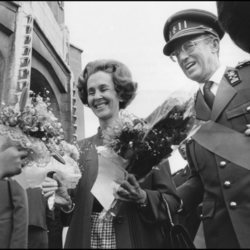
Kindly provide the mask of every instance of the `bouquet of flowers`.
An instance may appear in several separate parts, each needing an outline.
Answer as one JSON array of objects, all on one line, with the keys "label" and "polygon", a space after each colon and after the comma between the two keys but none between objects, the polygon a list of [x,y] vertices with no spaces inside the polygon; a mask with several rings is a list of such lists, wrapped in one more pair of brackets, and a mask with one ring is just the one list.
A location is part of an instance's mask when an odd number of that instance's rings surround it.
[{"label": "bouquet of flowers", "polygon": [[[50,102],[49,98],[43,98],[39,95],[35,95],[33,92],[28,90],[28,88],[24,88],[18,102],[14,105],[3,105],[0,112],[0,149],[3,150],[10,146],[16,146],[28,150],[28,155],[25,160],[24,164],[23,173],[27,175],[22,177],[22,185],[26,181],[25,187],[32,187],[39,186],[44,179],[49,171],[60,171],[55,163],[53,169],[49,164],[52,160],[52,158],[60,162],[61,166],[61,173],[67,173],[65,166],[72,166],[72,164],[66,164],[66,155],[68,155],[67,147],[65,148],[66,143],[64,139],[62,126],[49,107],[50,106]],[[68,145],[68,147],[74,147],[74,152],[77,151],[76,147],[72,145]],[[15,178],[20,181],[20,175],[13,178]]]},{"label": "bouquet of flowers", "polygon": [[186,92],[178,91],[173,93],[172,93],[168,99],[154,111],[145,119],[150,126],[149,132],[151,129],[155,130],[165,132],[171,145],[179,145],[185,139],[186,139],[188,134],[196,127],[197,123],[194,107],[195,94],[192,92]]},{"label": "bouquet of flowers", "polygon": [[[126,160],[124,167],[127,172],[134,174],[138,181],[142,181],[151,171],[155,167],[162,161],[170,156],[175,146],[180,144],[188,135],[195,123],[195,115],[193,107],[194,96],[185,94],[183,95],[179,92],[172,95],[146,119],[141,119],[122,110],[119,118],[112,126],[103,131],[104,143],[106,149],[105,156],[102,150],[99,154],[99,168],[102,164],[109,165],[106,160],[109,159],[109,163],[114,162],[114,158],[121,157]],[[118,211],[114,212],[117,201],[116,201],[111,204],[111,210],[107,211],[113,215]],[[103,162],[105,157],[106,163]],[[106,170],[110,167],[107,165]]]}]

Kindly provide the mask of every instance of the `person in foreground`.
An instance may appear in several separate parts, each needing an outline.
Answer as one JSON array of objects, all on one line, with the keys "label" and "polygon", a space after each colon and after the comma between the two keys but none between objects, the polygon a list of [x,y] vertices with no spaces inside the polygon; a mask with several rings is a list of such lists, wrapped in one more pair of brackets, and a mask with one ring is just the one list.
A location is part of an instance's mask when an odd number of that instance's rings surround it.
[{"label": "person in foreground", "polygon": [[219,60],[220,42],[224,34],[216,16],[208,11],[193,9],[188,9],[176,13],[167,19],[164,28],[164,36],[166,43],[163,52],[177,62],[184,73],[188,78],[198,83],[200,88],[197,94],[195,104],[196,118],[203,124],[200,129],[192,138],[187,141],[187,156],[191,171],[190,178],[178,188],[178,193],[183,202],[183,212],[187,212],[193,209],[202,201],[202,210],[201,219],[203,220],[206,248],[250,248],[250,242],[249,234],[250,226],[250,188],[249,139],[246,132],[249,128],[250,116],[250,96],[249,65],[245,65],[239,68],[231,68],[222,65]]},{"label": "person in foreground", "polygon": [[28,205],[27,196],[25,191],[16,181],[9,178],[15,175],[20,174],[22,165],[22,159],[27,156],[27,152],[24,150],[19,150],[16,146],[12,146],[5,149],[0,152],[0,188],[1,192],[0,199],[0,248],[8,249],[17,248],[27,248],[28,234]]},{"label": "person in foreground", "polygon": [[14,146],[12,146],[0,151],[0,180],[4,179],[6,177],[10,177],[21,173],[22,163],[22,157],[23,159],[26,155],[27,157],[27,152],[24,150],[20,150],[16,147]]},{"label": "person in foreground", "polygon": [[126,200],[116,217],[111,217],[104,221],[97,218],[104,208],[93,195],[90,191],[96,179],[98,170],[98,160],[96,146],[103,145],[102,131],[112,124],[118,117],[120,109],[125,109],[135,96],[138,84],[133,81],[129,69],[123,64],[115,60],[97,60],[87,64],[80,77],[78,87],[80,97],[83,103],[89,107],[99,120],[100,126],[96,135],[78,142],[81,150],[80,163],[83,170],[81,179],[75,191],[75,207],[73,211],[71,220],[66,238],[65,248],[159,248],[163,247],[163,236],[161,232],[160,222],[167,219],[167,213],[161,203],[160,193],[163,193],[173,213],[179,208],[179,200],[173,183],[171,179],[169,166],[159,167],[159,170],[153,170],[153,172],[144,182],[139,184],[133,175],[129,174],[127,180],[122,183],[117,193],[122,198]]}]

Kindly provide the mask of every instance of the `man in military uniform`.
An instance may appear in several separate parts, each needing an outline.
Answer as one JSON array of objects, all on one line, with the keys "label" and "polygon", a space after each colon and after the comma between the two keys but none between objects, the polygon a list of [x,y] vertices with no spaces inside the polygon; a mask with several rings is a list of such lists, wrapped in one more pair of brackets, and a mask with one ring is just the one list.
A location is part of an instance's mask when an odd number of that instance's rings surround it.
[{"label": "man in military uniform", "polygon": [[186,147],[188,160],[191,170],[191,174],[188,180],[177,189],[183,202],[183,213],[196,208],[198,204],[203,203],[201,218],[203,222],[205,239],[207,248],[250,248],[250,154],[250,139],[246,133],[250,119],[250,68],[247,64],[237,68],[230,68],[220,64],[219,58],[220,42],[224,34],[216,16],[209,12],[202,10],[190,9],[178,12],[168,18],[164,27],[164,36],[166,43],[163,50],[164,54],[170,57],[177,62],[186,76],[190,79],[198,82],[200,88],[197,94],[195,103],[196,117],[200,122],[201,126],[188,142]]}]

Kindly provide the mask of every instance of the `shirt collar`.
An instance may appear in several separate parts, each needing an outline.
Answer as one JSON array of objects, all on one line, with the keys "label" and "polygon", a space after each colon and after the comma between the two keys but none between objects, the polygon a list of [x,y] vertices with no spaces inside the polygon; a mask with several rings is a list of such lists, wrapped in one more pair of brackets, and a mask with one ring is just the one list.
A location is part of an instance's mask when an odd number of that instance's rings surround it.
[{"label": "shirt collar", "polygon": [[[214,73],[209,80],[209,81],[213,81],[215,85],[216,84],[218,86],[222,79],[224,75],[226,68],[226,66],[224,65],[220,65],[219,67]],[[203,95],[203,87],[205,83],[200,83],[202,84],[199,84],[200,89]]]},{"label": "shirt collar", "polygon": [[226,66],[224,65],[220,65],[218,69],[217,69],[209,80],[210,81],[212,81],[218,84],[220,83],[222,79],[226,69]]}]

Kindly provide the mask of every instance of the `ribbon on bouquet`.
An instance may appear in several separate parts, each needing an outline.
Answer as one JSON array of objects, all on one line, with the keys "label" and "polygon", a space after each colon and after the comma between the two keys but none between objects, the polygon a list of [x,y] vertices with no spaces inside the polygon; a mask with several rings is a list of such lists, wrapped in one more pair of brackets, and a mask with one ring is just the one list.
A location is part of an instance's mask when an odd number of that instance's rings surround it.
[{"label": "ribbon on bouquet", "polygon": [[214,153],[231,162],[248,170],[250,170],[250,138],[244,134],[237,131],[224,126],[213,121],[208,121],[200,126],[200,127],[197,131],[192,137],[196,142],[205,148]]}]

